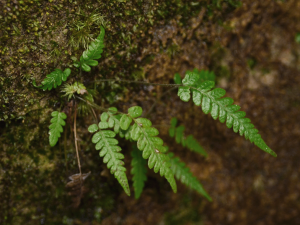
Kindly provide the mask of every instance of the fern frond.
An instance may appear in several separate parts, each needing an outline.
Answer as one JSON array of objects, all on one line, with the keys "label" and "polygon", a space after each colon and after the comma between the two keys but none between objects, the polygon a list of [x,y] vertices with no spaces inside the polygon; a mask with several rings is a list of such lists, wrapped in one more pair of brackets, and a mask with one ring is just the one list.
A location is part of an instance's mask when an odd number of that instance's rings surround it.
[{"label": "fern frond", "polygon": [[[59,69],[55,69],[54,71],[47,75],[45,79],[42,81],[42,85],[38,87],[44,90],[44,91],[48,89],[49,90],[53,89],[51,88],[56,88],[56,87],[61,85],[62,83],[62,81],[66,81],[71,72],[72,71],[68,68],[63,71]],[[35,84],[35,80],[34,83],[35,87],[37,87]]]},{"label": "fern frond", "polygon": [[[151,170],[153,167],[156,174],[160,170],[160,175],[165,177],[170,184],[172,188],[175,193],[177,192],[177,188],[175,180],[174,175],[170,169],[169,158],[166,154],[167,148],[163,144],[163,140],[158,137],[156,137],[159,133],[157,129],[153,127],[151,121],[145,118],[138,117],[142,115],[142,108],[138,106],[135,106],[128,109],[128,114],[125,114],[121,117],[120,124],[121,129],[126,130],[131,129],[130,134],[130,138],[135,141],[137,141],[137,146],[139,150],[143,151],[142,155],[144,159],[148,159],[148,166]],[[131,124],[133,120],[134,124],[132,126]]]},{"label": "fern frond", "polygon": [[101,121],[98,125],[94,124],[89,126],[88,131],[92,133],[99,131],[92,136],[92,142],[96,144],[96,150],[101,150],[99,154],[103,158],[103,162],[106,163],[108,168],[118,181],[123,188],[126,194],[130,197],[130,191],[127,177],[125,173],[126,169],[122,160],[124,156],[121,152],[120,154],[121,148],[117,146],[118,140],[114,138],[116,134],[110,130],[103,130],[109,128],[108,122],[106,122],[105,115],[101,117]]},{"label": "fern frond", "polygon": [[147,161],[142,157],[142,153],[137,148],[135,144],[131,153],[132,159],[131,165],[132,165],[131,173],[133,176],[133,185],[135,194],[135,198],[138,199],[140,196],[143,190],[145,182],[147,179],[146,172],[147,174],[147,167],[146,169]]},{"label": "fern frond", "polygon": [[211,197],[210,197],[204,189],[203,187],[196,177],[193,175],[188,167],[186,167],[185,163],[181,162],[179,158],[178,157],[174,157],[174,154],[172,153],[168,153],[168,155],[170,159],[171,169],[175,175],[176,179],[177,179],[187,186],[195,190],[200,194],[207,198],[210,201],[212,201]]},{"label": "fern frond", "polygon": [[103,27],[102,26],[100,27],[101,31],[98,37],[89,45],[87,50],[84,51],[82,56],[80,57],[80,61],[79,63],[75,63],[74,66],[79,67],[81,67],[84,71],[89,72],[91,69],[90,65],[91,66],[96,66],[98,65],[98,61],[95,60],[101,58],[101,54],[103,51],[104,45],[103,41],[104,39],[105,31]]},{"label": "fern frond", "polygon": [[188,135],[186,138],[184,134],[185,127],[181,125],[181,126],[176,127],[177,123],[177,119],[176,118],[172,118],[171,121],[171,126],[169,130],[169,133],[170,137],[175,137],[175,139],[176,143],[180,144],[181,143],[183,147],[187,147],[190,150],[198,153],[206,157],[207,157],[207,153],[206,152],[203,148],[192,135]]},{"label": "fern frond", "polygon": [[65,126],[65,121],[64,121],[67,117],[65,113],[56,111],[55,111],[51,113],[51,115],[53,118],[51,120],[51,124],[49,127],[50,131],[49,132],[49,142],[51,147],[55,146],[57,142],[59,137],[60,137],[62,132],[63,132],[63,126]]},{"label": "fern frond", "polygon": [[183,86],[179,87],[178,94],[181,100],[187,102],[191,97],[191,90],[192,94],[193,102],[198,106],[202,105],[202,111],[206,114],[211,113],[211,116],[215,119],[219,118],[220,122],[224,123],[226,121],[227,128],[233,128],[234,133],[239,131],[241,136],[245,135],[244,136],[261,149],[275,157],[277,156],[275,152],[270,149],[258,133],[258,130],[254,128],[254,126],[249,118],[244,118],[246,114],[244,111],[238,111],[241,107],[237,105],[233,105],[233,99],[228,97],[222,98],[226,92],[224,89],[218,88],[214,88],[215,83],[212,81],[207,81],[203,82],[199,81],[200,77],[199,74],[192,72],[188,71],[183,81]]}]

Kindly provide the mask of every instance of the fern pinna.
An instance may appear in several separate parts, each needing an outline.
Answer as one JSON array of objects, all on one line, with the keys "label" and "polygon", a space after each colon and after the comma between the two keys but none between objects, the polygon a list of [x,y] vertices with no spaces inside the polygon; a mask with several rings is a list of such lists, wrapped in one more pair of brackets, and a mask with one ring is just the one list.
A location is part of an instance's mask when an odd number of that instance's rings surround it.
[{"label": "fern pinna", "polygon": [[142,156],[142,152],[138,150],[136,145],[134,145],[131,154],[132,158],[131,165],[132,166],[131,173],[133,176],[132,181],[133,179],[133,185],[135,194],[135,198],[138,199],[140,196],[143,190],[145,182],[147,179],[146,172],[147,174],[147,167],[146,169],[147,162]]},{"label": "fern pinna", "polygon": [[186,167],[185,163],[181,162],[179,158],[178,157],[174,157],[174,154],[172,153],[168,153],[168,155],[170,158],[171,169],[175,175],[176,179],[180,180],[182,183],[191,188],[195,190],[200,194],[207,198],[210,201],[212,201],[211,197],[210,197],[204,189],[203,187],[196,177],[195,178],[188,167]]},{"label": "fern pinna", "polygon": [[183,147],[187,147],[190,150],[198,153],[206,157],[207,155],[206,151],[203,148],[192,135],[187,135],[189,136],[185,137],[184,134],[185,127],[181,125],[181,126],[176,127],[177,123],[177,119],[176,118],[172,118],[171,121],[171,126],[169,130],[169,133],[170,137],[175,137],[175,140],[177,144],[181,143]]},{"label": "fern pinna", "polygon": [[51,147],[55,146],[57,142],[59,137],[60,137],[62,132],[63,132],[63,126],[65,126],[65,121],[64,121],[67,117],[65,113],[56,111],[55,111],[51,113],[52,117],[53,117],[50,122],[51,122],[51,125],[49,127],[50,131],[49,132],[49,142]]},{"label": "fern pinna", "polygon": [[101,158],[104,157],[103,160],[104,163],[107,163],[107,166],[114,175],[123,188],[126,194],[130,196],[130,191],[127,177],[125,173],[126,169],[122,160],[124,156],[121,152],[120,154],[121,149],[118,145],[118,140],[114,138],[116,135],[116,133],[110,130],[104,130],[110,127],[109,126],[107,121],[108,117],[107,113],[101,115],[101,120],[99,124],[94,124],[88,127],[88,131],[92,133],[99,131],[93,135],[92,142],[96,144],[96,150],[101,150],[99,154]]},{"label": "fern pinna", "polygon": [[234,132],[239,132],[241,136],[244,135],[246,139],[249,139],[251,143],[253,143],[261,149],[275,157],[277,156],[275,152],[270,149],[258,133],[258,130],[254,128],[254,126],[249,118],[244,118],[246,114],[244,111],[238,111],[241,107],[237,105],[233,105],[233,99],[228,97],[222,98],[226,92],[224,89],[218,88],[214,88],[216,82],[210,81],[205,81],[203,82],[199,81],[200,77],[198,73],[187,71],[185,78],[181,81],[183,85],[179,87],[178,95],[182,101],[188,102],[191,97],[191,91],[194,104],[198,106],[202,105],[202,111],[206,114],[210,113],[214,120],[215,119],[219,118],[220,122],[224,123],[225,121],[228,128],[233,128]]}]

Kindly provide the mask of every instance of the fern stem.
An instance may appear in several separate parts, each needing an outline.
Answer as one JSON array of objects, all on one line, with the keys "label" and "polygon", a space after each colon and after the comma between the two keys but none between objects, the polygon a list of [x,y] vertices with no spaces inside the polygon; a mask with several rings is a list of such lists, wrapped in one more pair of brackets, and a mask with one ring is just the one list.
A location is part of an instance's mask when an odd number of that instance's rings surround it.
[{"label": "fern stem", "polygon": [[126,115],[128,114],[118,111],[110,110],[106,108],[100,106],[94,103],[88,101],[80,97],[76,96],[76,98],[77,98],[82,101],[83,101],[93,107],[102,111],[108,112],[122,114],[122,115]]},{"label": "fern stem", "polygon": [[158,100],[160,99],[168,93],[176,89],[178,87],[174,87],[164,92],[159,98],[159,99],[157,99],[155,101],[146,114],[145,117],[148,117],[149,115],[155,107],[158,102]]},{"label": "fern stem", "polygon": [[154,83],[150,83],[146,81],[141,81],[127,80],[111,79],[101,79],[99,80],[95,80],[95,82],[106,82],[115,81],[119,82],[134,83],[144,84],[149,85],[164,86],[169,86],[176,87],[185,86],[182,84],[170,84]]},{"label": "fern stem", "polygon": [[79,171],[80,173],[80,178],[82,174],[81,170],[81,167],[79,155],[77,142],[77,138],[76,125],[76,117],[77,111],[75,107],[74,118],[74,134],[76,153],[78,164]]}]

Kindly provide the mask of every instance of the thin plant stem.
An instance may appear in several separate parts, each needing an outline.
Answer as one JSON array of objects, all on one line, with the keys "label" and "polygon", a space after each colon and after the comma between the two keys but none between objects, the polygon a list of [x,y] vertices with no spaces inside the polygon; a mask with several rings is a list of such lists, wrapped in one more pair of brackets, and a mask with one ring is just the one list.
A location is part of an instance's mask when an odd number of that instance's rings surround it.
[{"label": "thin plant stem", "polygon": [[136,83],[148,85],[165,86],[179,87],[184,85],[182,84],[170,84],[154,83],[150,83],[146,81],[141,81],[127,80],[111,79],[101,79],[99,80],[95,80],[95,82],[108,82],[112,81],[121,82],[132,83]]},{"label": "thin plant stem", "polygon": [[155,101],[146,114],[145,117],[148,117],[149,115],[152,111],[158,102],[158,100],[160,99],[168,93],[172,91],[178,87],[174,87],[164,92],[159,98],[159,99],[157,99]]},{"label": "thin plant stem", "polygon": [[78,166],[80,174],[80,180],[81,178],[82,173],[81,171],[81,167],[79,155],[77,142],[77,138],[76,125],[76,118],[77,110],[75,105],[74,120],[74,134],[76,154],[77,156]]}]

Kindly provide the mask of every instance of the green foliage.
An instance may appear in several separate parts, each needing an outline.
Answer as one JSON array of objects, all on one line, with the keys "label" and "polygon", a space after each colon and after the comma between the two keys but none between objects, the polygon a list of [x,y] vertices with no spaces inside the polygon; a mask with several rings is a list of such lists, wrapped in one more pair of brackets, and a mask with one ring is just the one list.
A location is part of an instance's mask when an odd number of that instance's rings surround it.
[{"label": "green foliage", "polygon": [[[56,87],[61,85],[62,83],[62,81],[66,81],[68,77],[71,73],[71,70],[68,68],[63,71],[59,69],[55,69],[54,71],[47,75],[45,79],[42,81],[42,85],[37,88],[39,88],[43,89],[44,91],[48,89],[49,90],[53,89],[51,88],[56,88]],[[35,81],[33,81],[34,86],[37,87],[37,86],[36,85]]]},{"label": "green foliage", "polygon": [[[132,140],[137,141],[137,146],[139,150],[143,151],[142,155],[144,159],[148,159],[148,165],[151,170],[153,167],[156,174],[159,170],[161,176],[165,176],[172,188],[175,193],[177,192],[177,188],[173,173],[170,169],[169,158],[165,153],[167,152],[167,148],[163,144],[163,140],[158,137],[156,137],[159,133],[157,129],[153,127],[151,121],[145,118],[138,117],[142,114],[142,108],[138,106],[136,106],[129,108],[128,113],[129,114],[125,114],[121,117],[120,124],[121,129],[130,131],[126,133]],[[133,120],[134,124],[130,125]]]},{"label": "green foliage", "polygon": [[127,177],[125,173],[126,169],[122,160],[124,156],[121,152],[120,154],[121,149],[118,145],[118,140],[114,138],[116,133],[110,130],[104,130],[110,127],[107,121],[108,115],[106,114],[102,114],[100,123],[98,125],[94,124],[89,126],[88,131],[92,133],[99,131],[92,136],[92,142],[96,144],[96,150],[101,150],[99,154],[103,158],[103,162],[106,163],[108,168],[118,181],[123,188],[126,194],[130,197],[130,191]]},{"label": "green foliage", "polygon": [[187,147],[190,150],[198,153],[206,157],[207,155],[206,151],[203,148],[192,135],[185,137],[184,134],[185,127],[181,125],[181,126],[176,127],[177,123],[177,119],[176,118],[172,118],[171,121],[171,126],[169,130],[169,133],[170,137],[175,137],[176,143],[181,143],[183,147]]},{"label": "green foliage", "polygon": [[91,71],[91,67],[89,66],[94,66],[98,65],[98,61],[95,60],[101,58],[101,53],[103,52],[104,44],[104,39],[105,31],[103,27],[102,26],[100,27],[101,31],[98,37],[89,45],[87,50],[84,51],[82,57],[81,55],[80,60],[79,62],[75,62],[74,65],[76,67],[81,67],[84,71],[88,72]]},{"label": "green foliage", "polygon": [[51,113],[51,114],[53,118],[51,120],[51,124],[49,127],[50,131],[49,132],[49,142],[51,147],[55,146],[57,142],[59,137],[60,137],[62,132],[63,132],[63,127],[61,126],[65,126],[65,121],[64,121],[67,117],[65,113],[56,111],[55,111]]},{"label": "green foliage", "polygon": [[178,157],[174,157],[174,154],[172,153],[168,153],[168,155],[170,158],[171,169],[175,175],[176,179],[180,180],[182,183],[191,188],[195,190],[200,194],[204,196],[210,201],[212,201],[211,197],[210,197],[204,189],[200,182],[193,175],[188,167],[186,167],[185,163],[181,162],[179,158]]},{"label": "green foliage", "polygon": [[213,81],[209,81],[201,82],[200,77],[198,73],[188,71],[183,81],[183,86],[179,87],[178,94],[181,100],[187,102],[190,98],[192,93],[193,102],[198,106],[202,105],[202,111],[206,114],[211,113],[211,116],[215,119],[219,118],[220,122],[224,123],[225,121],[228,128],[233,128],[234,132],[239,132],[241,136],[243,135],[262,150],[276,157],[276,153],[269,148],[258,133],[258,130],[254,128],[254,126],[249,118],[244,118],[246,113],[242,111],[238,111],[241,107],[237,105],[233,105],[234,100],[228,97],[222,98],[226,92],[224,89],[218,88],[214,88],[215,84]]},{"label": "green foliage", "polygon": [[295,35],[295,39],[296,43],[300,43],[300,33],[298,33]]},{"label": "green foliage", "polygon": [[135,144],[131,153],[132,158],[131,165],[132,166],[131,173],[133,176],[133,185],[135,194],[135,198],[138,199],[140,196],[143,190],[145,182],[147,179],[147,175],[146,177],[147,170],[146,166],[147,162],[142,156],[142,153],[137,148]]}]

